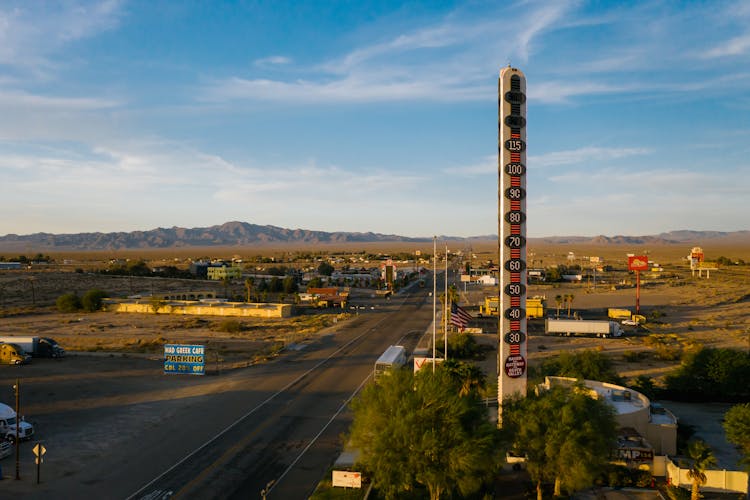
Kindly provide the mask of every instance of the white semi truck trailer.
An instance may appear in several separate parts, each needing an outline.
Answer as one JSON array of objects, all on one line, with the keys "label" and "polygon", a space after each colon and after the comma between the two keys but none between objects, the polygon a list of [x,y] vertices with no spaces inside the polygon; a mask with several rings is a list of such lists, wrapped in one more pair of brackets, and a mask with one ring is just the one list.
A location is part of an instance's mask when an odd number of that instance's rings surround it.
[{"label": "white semi truck trailer", "polygon": [[616,321],[600,320],[553,319],[548,317],[545,324],[545,331],[547,334],[568,336],[579,335],[602,337],[620,337],[623,333],[623,329]]},{"label": "white semi truck trailer", "polygon": [[65,350],[54,340],[50,338],[33,336],[0,336],[0,343],[12,343],[17,345],[23,349],[26,353],[33,357],[48,357],[57,358],[65,356]]}]

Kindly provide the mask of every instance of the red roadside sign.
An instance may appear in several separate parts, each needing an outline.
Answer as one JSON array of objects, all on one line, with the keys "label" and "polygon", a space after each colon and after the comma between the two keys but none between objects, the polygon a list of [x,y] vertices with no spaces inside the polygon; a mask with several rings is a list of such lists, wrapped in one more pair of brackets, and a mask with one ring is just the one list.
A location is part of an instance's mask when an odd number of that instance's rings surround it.
[{"label": "red roadside sign", "polygon": [[632,271],[644,271],[648,270],[648,256],[629,256],[628,259],[628,269]]}]

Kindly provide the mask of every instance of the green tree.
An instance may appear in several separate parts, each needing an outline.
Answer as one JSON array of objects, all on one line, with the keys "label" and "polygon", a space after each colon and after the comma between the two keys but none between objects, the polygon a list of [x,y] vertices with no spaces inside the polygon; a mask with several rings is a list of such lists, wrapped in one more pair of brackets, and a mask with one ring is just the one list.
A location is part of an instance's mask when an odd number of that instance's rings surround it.
[{"label": "green tree", "polygon": [[737,380],[750,380],[750,353],[735,349],[725,348],[705,348],[687,352],[677,372],[666,377],[665,382],[671,398],[687,400],[716,401],[729,401],[744,402],[750,400],[750,387],[746,384],[738,384]]},{"label": "green tree", "polygon": [[621,380],[614,367],[611,359],[601,352],[591,349],[577,352],[569,351],[563,352],[556,356],[543,361],[540,369],[539,378],[546,376],[561,376],[587,380],[594,380],[615,383],[620,383]]},{"label": "green tree", "polygon": [[308,289],[313,288],[318,288],[322,286],[322,279],[319,277],[313,277],[308,283]]},{"label": "green tree", "polygon": [[726,434],[727,440],[737,446],[743,456],[741,462],[749,473],[750,471],[750,402],[733,406],[725,415],[723,425]]},{"label": "green tree", "polygon": [[442,369],[446,370],[453,380],[459,389],[459,396],[482,395],[485,389],[486,379],[484,372],[477,365],[453,359],[448,359],[441,364]]},{"label": "green tree", "polygon": [[546,281],[551,282],[558,282],[562,280],[562,274],[559,268],[555,267],[550,267],[545,270]]},{"label": "green tree", "polygon": [[321,262],[317,269],[318,274],[326,276],[331,276],[331,275],[335,269],[333,265],[332,265],[327,262]]},{"label": "green tree", "polygon": [[472,359],[481,357],[482,352],[481,347],[476,340],[473,334],[463,332],[451,334],[448,339],[448,353],[452,358],[467,359]]},{"label": "green tree", "polygon": [[246,297],[247,297],[246,302],[251,302],[251,296],[253,288],[254,282],[254,278],[250,277],[246,279],[244,283],[247,294]]},{"label": "green tree", "polygon": [[569,318],[571,314],[571,308],[574,298],[575,298],[573,294],[566,294],[565,297],[566,302],[567,306],[567,314]]},{"label": "green tree", "polygon": [[75,312],[81,309],[81,301],[79,297],[74,293],[70,293],[59,296],[56,301],[56,305],[57,309],[61,312],[68,313]]},{"label": "green tree", "polygon": [[571,388],[555,387],[538,395],[532,394],[525,398],[506,402],[503,406],[503,428],[513,440],[513,447],[516,452],[526,457],[527,470],[536,486],[538,500],[542,500],[542,487],[544,482],[554,482],[554,494],[559,497],[563,491],[571,493],[590,486],[608,461],[610,450],[614,443],[616,432],[616,423],[613,407],[604,401],[590,397],[588,390],[579,386]]},{"label": "green tree", "polygon": [[151,275],[151,270],[144,261],[140,260],[128,262],[127,267],[127,274],[134,276],[147,276]]},{"label": "green tree", "polygon": [[283,280],[282,287],[284,294],[295,294],[298,290],[297,282],[294,276],[288,275]]},{"label": "green tree", "polygon": [[554,300],[555,300],[557,312],[556,310],[556,317],[559,317],[560,311],[560,309],[563,303],[563,296],[561,295],[556,295]]},{"label": "green tree", "polygon": [[84,294],[81,299],[81,304],[83,309],[89,312],[93,312],[98,311],[102,308],[102,299],[106,297],[107,293],[99,289],[91,289]]},{"label": "green tree", "polygon": [[459,396],[458,385],[447,370],[439,368],[436,372],[426,370],[413,374],[407,370],[397,370],[366,388],[352,403],[354,418],[350,433],[351,443],[361,451],[360,462],[371,475],[374,485],[385,498],[397,498],[421,485],[427,489],[431,499],[454,495],[466,496],[480,489],[485,482],[491,479],[495,466],[499,462],[497,432],[488,422],[481,407],[474,396]]},{"label": "green tree", "polygon": [[638,375],[634,380],[630,386],[634,389],[643,394],[650,399],[655,399],[657,395],[657,388],[652,378],[646,375]]},{"label": "green tree", "polygon": [[453,284],[448,287],[448,296],[449,304],[452,303],[458,303],[459,299],[459,293],[457,288],[455,284]]},{"label": "green tree", "polygon": [[705,471],[717,464],[716,459],[710,447],[703,440],[693,440],[688,445],[688,456],[692,459],[692,463],[689,468],[687,475],[692,481],[691,496],[691,500],[700,500],[701,496],[699,491],[701,486],[705,484],[707,479]]}]

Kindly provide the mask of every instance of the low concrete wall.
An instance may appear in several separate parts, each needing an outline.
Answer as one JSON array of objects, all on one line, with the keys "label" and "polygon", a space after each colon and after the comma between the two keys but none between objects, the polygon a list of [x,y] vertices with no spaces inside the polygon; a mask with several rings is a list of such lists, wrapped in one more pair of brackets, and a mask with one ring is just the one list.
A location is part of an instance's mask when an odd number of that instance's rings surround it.
[{"label": "low concrete wall", "polygon": [[166,301],[155,311],[151,302],[138,300],[134,301],[121,301],[109,299],[103,305],[104,310],[111,312],[157,314],[192,315],[239,317],[284,318],[292,316],[293,305],[288,304],[262,303],[223,302],[217,303],[207,303],[195,301]]}]

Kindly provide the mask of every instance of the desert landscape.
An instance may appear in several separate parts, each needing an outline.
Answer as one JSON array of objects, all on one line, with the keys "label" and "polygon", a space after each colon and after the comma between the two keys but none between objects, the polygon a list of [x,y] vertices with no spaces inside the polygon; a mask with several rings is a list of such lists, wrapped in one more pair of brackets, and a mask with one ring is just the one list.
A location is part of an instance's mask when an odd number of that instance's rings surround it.
[{"label": "desert landscape", "polygon": [[[54,261],[67,264],[35,266],[17,271],[0,271],[0,335],[31,335],[55,338],[69,354],[62,360],[36,359],[29,366],[0,366],[0,398],[9,404],[13,397],[12,386],[18,377],[24,389],[22,413],[37,425],[39,436],[52,449],[74,441],[78,446],[66,450],[64,463],[49,472],[58,478],[85,468],[95,455],[116,446],[126,446],[137,434],[135,430],[112,432],[114,422],[156,418],[141,405],[159,404],[161,419],[180,411],[181,400],[227,389],[231,372],[278,358],[346,324],[357,312],[349,308],[309,309],[290,318],[266,319],[85,312],[61,313],[54,304],[59,295],[74,292],[80,296],[90,289],[102,289],[112,296],[210,289],[223,295],[225,284],[200,280],[102,275],[94,271],[106,261],[106,254],[54,255]],[[643,273],[640,301],[641,313],[649,319],[644,326],[630,327],[625,337],[610,339],[544,336],[543,320],[530,322],[529,363],[532,368],[562,351],[595,349],[609,356],[621,377],[629,382],[640,376],[651,377],[657,385],[679,363],[682,352],[697,346],[730,347],[750,350],[750,268],[742,265],[723,267],[708,278],[693,276],[683,256],[690,249],[669,247],[651,249],[649,255],[664,268],[659,274]],[[635,295],[634,280],[621,271],[627,248],[550,246],[532,248],[537,264],[547,266],[569,262],[569,251],[582,256],[599,255],[620,271],[599,275],[596,287],[589,279],[579,283],[542,283],[530,285],[528,294],[547,297],[547,315],[557,314],[554,296],[574,295],[571,312],[586,317],[603,317],[608,307],[634,307]],[[163,345],[167,343],[193,343],[206,345],[207,377],[177,377],[163,374]],[[496,293],[495,288],[473,285],[464,289],[459,285],[461,303],[475,313],[485,297]],[[451,265],[462,269],[467,260],[478,266],[494,259],[492,244],[475,245]],[[184,253],[155,250],[113,257],[121,259],[149,257],[149,265],[187,259]],[[373,303],[373,290],[351,288],[351,303]],[[749,258],[746,248],[722,248],[722,254],[737,259]],[[81,418],[74,423],[53,423],[60,412],[76,412]],[[213,249],[214,255],[254,259],[253,254]],[[244,294],[242,279],[227,284],[231,296]],[[404,252],[406,246],[378,247],[367,252]],[[493,323],[485,319],[486,333],[493,333]],[[112,414],[117,408],[129,408],[125,415]],[[275,248],[272,253],[280,260],[285,251]],[[32,464],[24,463],[25,476],[30,476]],[[308,268],[314,262],[293,264]],[[558,314],[566,317],[568,309],[562,308]],[[497,354],[488,351],[488,361]],[[348,249],[336,248],[338,254]]]},{"label": "desert landscape", "polygon": [[[98,289],[113,297],[181,291],[212,290],[220,296],[244,296],[243,280],[234,280],[227,284],[206,280],[103,275],[94,271],[105,268],[107,260],[143,260],[153,267],[175,262],[181,265],[192,255],[231,258],[252,262],[262,255],[274,258],[274,265],[311,269],[317,262],[283,261],[301,248],[280,246],[250,251],[234,248],[123,251],[117,252],[71,252],[53,255],[54,264],[32,265],[28,270],[0,272],[1,335],[34,335],[54,338],[71,353],[102,352],[122,353],[134,356],[159,355],[163,343],[205,343],[217,367],[247,366],[292,344],[347,318],[347,309],[309,310],[290,319],[234,319],[147,314],[87,313],[60,313],[55,306],[56,298],[67,293],[84,294],[87,290]],[[555,312],[554,296],[572,294],[575,298],[571,308],[585,317],[606,315],[607,307],[635,307],[635,277],[622,272],[626,252],[645,253],[662,267],[661,273],[643,273],[640,304],[648,323],[616,343],[583,338],[566,339],[540,338],[531,341],[544,346],[532,354],[531,361],[553,354],[557,347],[586,348],[597,343],[607,352],[611,351],[625,377],[640,374],[657,375],[679,360],[679,353],[692,345],[750,347],[750,272],[745,265],[726,266],[706,277],[691,272],[684,258],[690,247],[679,245],[663,245],[645,249],[614,245],[544,245],[529,248],[530,260],[538,267],[570,263],[570,252],[574,251],[581,263],[594,254],[620,272],[600,273],[595,284],[589,279],[579,283],[546,283],[530,285],[529,294],[546,296],[548,315]],[[492,242],[475,243],[454,250],[453,266],[481,266],[496,259]],[[314,249],[321,254],[402,253],[415,248],[407,243],[391,244],[375,243],[368,246],[348,244]],[[712,249],[710,256],[750,261],[750,250],[741,244]],[[495,291],[490,287],[472,286],[462,298],[466,307],[474,308]],[[351,288],[352,300],[371,295],[372,290]],[[643,356],[634,355],[622,361],[622,351],[651,353]],[[254,270],[263,267],[245,263]],[[378,262],[363,264],[377,266]]]}]

